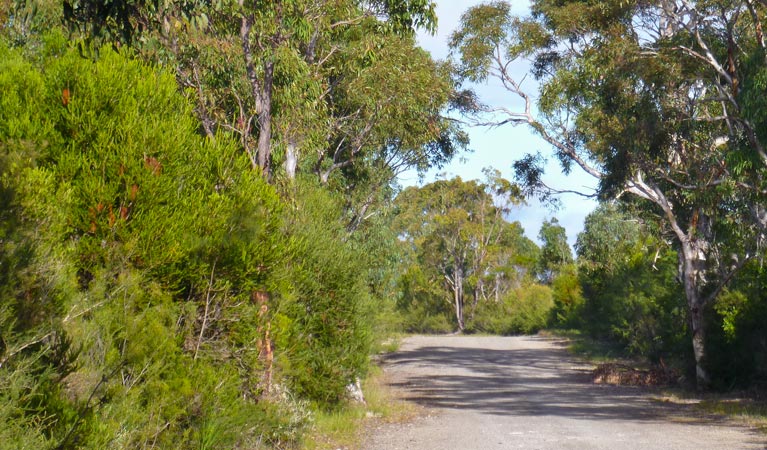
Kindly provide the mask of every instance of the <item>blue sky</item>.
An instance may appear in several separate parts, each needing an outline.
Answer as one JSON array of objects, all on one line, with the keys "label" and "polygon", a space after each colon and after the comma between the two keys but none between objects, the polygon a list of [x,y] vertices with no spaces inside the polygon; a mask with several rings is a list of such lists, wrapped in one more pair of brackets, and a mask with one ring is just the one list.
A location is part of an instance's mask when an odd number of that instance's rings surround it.
[{"label": "blue sky", "polygon": [[[513,127],[508,125],[496,128],[467,128],[471,141],[472,153],[463,155],[441,170],[431,172],[425,177],[424,183],[434,181],[441,173],[450,178],[457,175],[464,179],[483,179],[482,168],[491,167],[499,169],[505,178],[513,179],[512,163],[527,153],[534,153],[539,151],[549,159],[545,179],[548,185],[562,189],[572,189],[590,192],[596,184],[592,178],[576,169],[567,177],[562,174],[549,146],[524,126]],[[566,229],[569,243],[573,245],[577,235],[582,230],[584,217],[596,207],[595,201],[571,194],[560,196],[562,207],[554,212],[531,199],[528,205],[516,209],[508,219],[519,221],[524,228],[527,236],[536,241],[538,232],[543,221],[555,216]],[[435,36],[421,33],[418,37],[419,44],[437,59],[445,59],[448,55],[447,41],[449,36],[457,27],[462,13],[472,6],[483,2],[476,0],[437,0],[438,30]],[[492,106],[519,107],[520,103],[500,86],[490,81],[488,85],[474,86],[483,102]],[[513,12],[522,16],[529,14],[529,1],[512,2]],[[399,179],[402,185],[418,185],[418,177],[413,173],[406,173]],[[527,65],[520,61],[515,71],[521,76],[527,72]],[[532,95],[537,91],[535,83],[528,76],[527,87]]]}]

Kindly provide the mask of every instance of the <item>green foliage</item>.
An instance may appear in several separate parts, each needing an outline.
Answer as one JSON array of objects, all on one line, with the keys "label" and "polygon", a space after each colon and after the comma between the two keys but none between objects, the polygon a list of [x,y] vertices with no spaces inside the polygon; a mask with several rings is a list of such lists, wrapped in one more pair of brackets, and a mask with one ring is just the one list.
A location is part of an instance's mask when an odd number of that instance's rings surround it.
[{"label": "green foliage", "polygon": [[133,47],[143,57],[176,68],[180,84],[195,101],[202,128],[208,135],[231,134],[238,138],[241,148],[267,176],[294,178],[296,171],[312,172],[327,184],[331,174],[343,185],[349,177],[356,190],[374,191],[390,184],[398,171],[444,162],[465,144],[462,132],[441,114],[453,88],[449,72],[415,45],[414,32],[418,29],[435,30],[435,3],[423,0],[330,1],[286,0],[253,3],[184,1],[138,1],[115,3],[87,0],[65,1],[64,15],[73,33],[98,42],[111,42]]},{"label": "green foliage", "polygon": [[551,286],[555,306],[553,312],[553,323],[565,328],[575,328],[581,325],[581,317],[584,300],[582,293],[582,288],[575,264],[569,264],[560,268],[560,272],[552,281]]},{"label": "green foliage", "polygon": [[[0,87],[7,92],[0,103],[1,237],[0,264],[4,267],[0,289],[0,382],[3,404],[0,415],[3,443],[16,448],[217,448],[252,447],[264,442],[279,448],[299,441],[310,416],[309,400],[319,407],[334,407],[343,401],[346,384],[365,373],[369,344],[368,260],[347,238],[338,202],[310,183],[300,185],[290,205],[251,167],[234,143],[221,136],[214,141],[199,136],[191,105],[177,93],[174,77],[105,48],[94,63],[71,50],[52,56],[48,47],[29,58],[0,45]],[[273,343],[274,362],[265,354],[266,342]]]},{"label": "green foliage", "polygon": [[[451,47],[466,80],[479,82],[491,78],[524,103],[524,109],[514,110],[475,104],[475,111],[487,113],[492,125],[526,125],[550,144],[565,174],[576,166],[599,181],[598,193],[604,200],[630,194],[646,202],[644,210],[653,214],[659,230],[666,226],[680,255],[680,274],[690,320],[698,381],[707,384],[703,311],[732,279],[744,260],[762,253],[765,224],[762,208],[767,157],[764,150],[764,47],[761,22],[765,12],[765,4],[716,1],[646,2],[612,0],[582,1],[534,0],[529,17],[513,17],[508,2],[496,1],[472,7],[462,16],[460,29],[452,35]],[[514,165],[525,192],[547,199],[555,192],[542,181],[543,157],[528,155]],[[538,79],[539,95],[524,90],[524,77],[514,77],[513,63],[518,59],[532,60],[531,74]],[[634,305],[647,305],[653,300],[632,292]],[[712,102],[711,92],[716,92],[721,101]],[[736,265],[730,264],[730,255],[735,255]],[[537,96],[537,113],[532,103]],[[657,240],[669,239],[657,233]]]},{"label": "green foliage", "polygon": [[400,278],[398,283],[400,292],[397,304],[398,310],[402,316],[402,325],[403,331],[417,333],[446,333],[454,330],[454,311],[449,300],[445,298],[444,288],[440,284],[429,280],[427,269],[419,265],[415,264],[408,267]]},{"label": "green foliage", "polygon": [[736,338],[738,329],[737,325],[742,319],[743,315],[749,307],[749,300],[743,293],[736,291],[726,291],[719,296],[714,306],[714,310],[721,319],[721,323],[722,333],[726,340],[731,341]]},{"label": "green foliage", "polygon": [[545,220],[541,226],[538,237],[543,243],[541,250],[540,258],[538,261],[538,275],[544,283],[551,283],[554,279],[564,267],[573,263],[572,253],[567,242],[566,229],[561,226],[556,218],[552,218],[551,221]]},{"label": "green foliage", "polygon": [[475,315],[467,326],[469,330],[502,335],[533,334],[549,325],[551,316],[555,307],[554,294],[553,290],[547,286],[531,284],[510,292],[499,302],[489,302],[478,309]]},{"label": "green foliage", "polygon": [[295,394],[314,401],[323,406],[336,406],[344,399],[346,386],[365,373],[370,343],[370,324],[369,293],[366,283],[365,260],[359,251],[345,239],[346,231],[340,223],[341,208],[328,193],[316,187],[315,182],[301,183],[295,197],[295,207],[290,214],[287,232],[297,243],[296,251],[289,262],[283,282],[287,284],[287,291],[276,312],[275,325],[276,344],[279,351],[277,361]]},{"label": "green foliage", "polygon": [[461,68],[464,76],[473,81],[485,81],[488,77],[492,64],[491,60],[496,49],[509,44],[509,37],[513,35],[512,31],[512,24],[509,18],[511,8],[508,2],[495,1],[473,7],[462,15],[460,28],[450,36],[450,47],[459,49],[462,57],[461,62]]},{"label": "green foliage", "polygon": [[576,246],[579,266],[578,274],[583,291],[583,304],[577,309],[577,321],[591,336],[619,343],[630,353],[655,359],[672,356],[685,362],[689,359],[689,351],[684,344],[688,337],[686,324],[687,320],[681,289],[676,279],[677,260],[676,253],[665,248],[649,234],[649,229],[636,217],[622,211],[615,204],[603,204],[587,217],[584,231],[578,237]]},{"label": "green foliage", "polygon": [[735,387],[762,386],[767,376],[767,344],[764,339],[767,332],[767,303],[765,293],[765,269],[760,262],[754,261],[745,267],[739,279],[726,291],[721,294],[713,305],[707,317],[711,324],[708,339],[708,345],[711,350],[708,361],[710,369],[717,381],[716,387],[728,389]]},{"label": "green foliage", "polygon": [[519,224],[507,222],[504,216],[510,211],[510,205],[519,202],[519,192],[516,186],[501,178],[497,172],[487,171],[487,181],[440,180],[420,188],[410,187],[400,193],[396,200],[397,210],[394,227],[399,233],[408,269],[401,281],[403,299],[399,301],[400,309],[413,311],[422,320],[430,316],[444,316],[452,309],[455,322],[460,331],[464,328],[465,297],[470,296],[472,315],[481,299],[487,300],[487,296],[498,298],[513,285],[518,284],[529,268],[523,265],[530,262],[531,245],[527,241]]},{"label": "green foliage", "polygon": [[[411,166],[422,170],[450,159],[466,142],[458,127],[442,115],[453,88],[450,70],[416,47],[413,34],[416,28],[435,29],[434,2],[420,0],[316,2],[293,0],[240,5],[235,2],[105,2],[78,0],[64,2],[7,0],[0,3],[0,180],[0,402],[0,445],[16,448],[282,448],[298,444],[314,410],[342,407],[347,385],[366,373],[374,317],[397,316],[393,300],[400,253],[387,218],[370,213],[391,198],[393,175]],[[263,142],[276,162],[286,161],[285,172],[269,180],[270,166],[255,159]],[[290,151],[298,160],[298,178],[287,166]],[[62,22],[69,26],[71,41],[56,31]],[[251,27],[243,43],[239,31],[243,22]],[[312,173],[323,185],[301,175]]]},{"label": "green foliage", "polygon": [[0,37],[12,46],[32,48],[40,48],[47,32],[51,30],[60,28],[63,21],[61,3],[54,0],[2,0],[0,4]]}]

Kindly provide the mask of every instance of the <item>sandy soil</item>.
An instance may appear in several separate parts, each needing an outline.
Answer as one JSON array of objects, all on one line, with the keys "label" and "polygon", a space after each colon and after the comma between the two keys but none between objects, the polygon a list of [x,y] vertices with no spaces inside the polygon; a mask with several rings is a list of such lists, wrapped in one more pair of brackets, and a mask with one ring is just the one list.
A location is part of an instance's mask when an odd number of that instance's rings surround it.
[{"label": "sandy soil", "polygon": [[362,448],[366,450],[579,449],[660,449],[679,450],[767,449],[767,438],[754,430],[727,422],[723,419],[697,414],[690,407],[657,402],[647,389],[598,385],[590,383],[589,367],[572,358],[559,340],[541,337],[414,336],[404,340],[399,351],[386,357],[384,367],[391,384],[408,400],[424,407],[424,413],[411,423],[371,425]]}]

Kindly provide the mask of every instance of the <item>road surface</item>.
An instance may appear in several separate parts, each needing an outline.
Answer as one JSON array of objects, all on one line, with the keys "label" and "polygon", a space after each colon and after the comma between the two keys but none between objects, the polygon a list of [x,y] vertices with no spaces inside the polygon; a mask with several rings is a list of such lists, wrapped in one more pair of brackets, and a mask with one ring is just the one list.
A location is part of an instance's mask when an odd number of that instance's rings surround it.
[{"label": "road surface", "polygon": [[700,450],[767,449],[767,438],[754,430],[730,423],[721,418],[705,417],[685,406],[658,402],[645,389],[599,385],[590,383],[590,367],[575,360],[557,339],[538,337],[413,336],[405,339],[399,350],[386,358],[384,368],[388,379],[407,400],[425,407],[423,414],[411,423],[372,425],[362,449],[369,450],[453,450],[538,449],[542,450],[585,449]]}]

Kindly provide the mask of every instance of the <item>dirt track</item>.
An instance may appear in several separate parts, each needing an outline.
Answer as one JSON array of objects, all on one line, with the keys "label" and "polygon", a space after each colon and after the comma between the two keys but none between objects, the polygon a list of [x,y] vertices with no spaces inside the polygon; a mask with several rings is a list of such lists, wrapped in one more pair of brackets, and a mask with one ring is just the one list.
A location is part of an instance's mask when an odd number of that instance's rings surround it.
[{"label": "dirt track", "polygon": [[472,337],[456,336],[434,337],[415,336],[404,340],[399,351],[387,357],[384,367],[391,384],[397,387],[406,399],[426,407],[425,414],[412,423],[379,425],[369,431],[364,450],[395,450],[576,449],[688,449],[692,450],[767,449],[767,438],[753,430],[726,423],[720,419],[700,416],[687,407],[655,402],[644,389],[590,384],[588,367],[575,361],[557,340],[540,337]]}]

